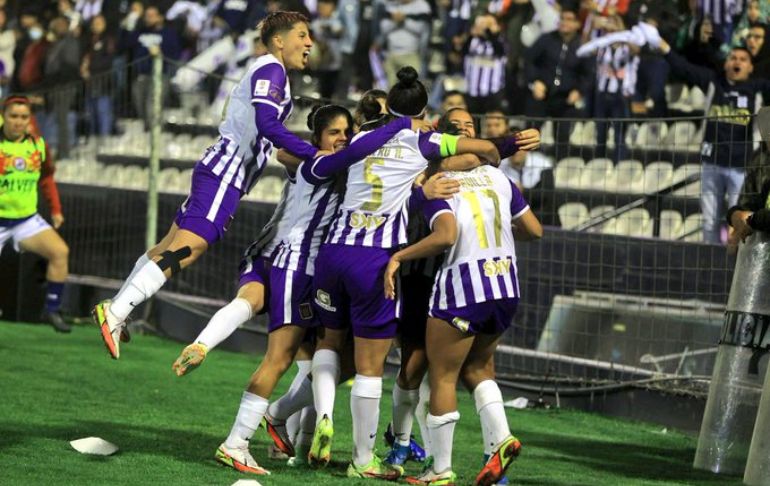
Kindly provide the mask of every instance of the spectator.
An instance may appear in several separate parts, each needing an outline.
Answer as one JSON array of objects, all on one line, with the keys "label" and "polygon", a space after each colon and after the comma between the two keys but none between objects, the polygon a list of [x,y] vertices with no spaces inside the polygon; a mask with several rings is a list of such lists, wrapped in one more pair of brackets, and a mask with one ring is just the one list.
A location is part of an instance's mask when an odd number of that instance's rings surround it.
[{"label": "spectator", "polygon": [[767,23],[770,10],[770,5],[767,1],[749,0],[747,3],[745,12],[742,15],[735,29],[732,40],[732,45],[735,46],[745,43],[751,27],[757,24],[763,23]]},{"label": "spectator", "polygon": [[328,101],[335,92],[342,63],[341,41],[344,31],[344,27],[337,8],[337,0],[318,0],[318,16],[311,23],[311,29],[313,34],[315,59],[312,68],[318,78],[320,97]]},{"label": "spectator", "polygon": [[221,0],[218,8],[215,14],[216,18],[221,21],[219,25],[225,28],[226,32],[233,34],[234,36],[238,36],[249,28],[256,27],[247,25],[251,10],[257,7],[257,1],[253,0],[241,0],[237,1],[227,0]]},{"label": "spectator", "polygon": [[39,16],[35,13],[28,11],[23,13],[20,18],[20,32],[14,52],[14,59],[16,68],[14,72],[11,89],[13,91],[29,91],[34,89],[42,82],[43,62],[48,43],[44,36],[45,30],[40,22]]},{"label": "spectator", "polygon": [[708,19],[713,27],[713,35],[723,43],[730,43],[735,25],[733,20],[740,14],[743,7],[744,0],[696,0],[697,4],[697,8],[698,18],[702,20]]},{"label": "spectator", "polygon": [[441,108],[442,113],[446,113],[448,111],[453,108],[462,108],[463,110],[467,110],[467,103],[464,95],[462,92],[455,90],[445,91],[442,101]]},{"label": "spectator", "polygon": [[46,118],[47,122],[44,132],[49,137],[49,143],[57,148],[56,153],[57,158],[67,158],[71,147],[75,144],[76,132],[76,114],[73,110],[78,88],[76,82],[80,79],[81,49],[79,41],[69,29],[70,25],[67,19],[61,15],[51,21],[50,28],[51,44],[46,51],[44,69],[45,78],[41,86],[49,91],[46,99],[48,111]]},{"label": "spectator", "polygon": [[697,35],[688,39],[686,43],[679,49],[687,60],[692,63],[713,69],[719,69],[723,61],[720,50],[723,43],[723,39],[720,32],[715,30],[712,20],[708,17],[703,19],[695,25],[695,31]]},{"label": "spectator", "polygon": [[396,74],[400,68],[407,66],[413,66],[420,74],[424,76],[424,65],[422,57],[422,53],[426,52],[430,33],[431,8],[426,0],[384,0],[377,15],[379,31],[375,38],[374,48],[383,52],[385,57],[384,66],[389,86],[395,85],[398,80]]},{"label": "spectator", "polygon": [[464,69],[468,107],[471,113],[480,114],[492,109],[500,107],[504,99],[504,90],[506,57],[502,39],[500,33],[500,27],[493,15],[481,15],[475,20],[468,39],[463,49],[464,55]]},{"label": "spectator", "polygon": [[170,62],[179,60],[181,52],[181,42],[179,36],[175,30],[165,25],[165,19],[158,8],[153,6],[148,6],[144,11],[144,25],[129,34],[128,46],[132,49],[133,60],[137,63],[135,67],[136,76],[132,88],[132,96],[134,107],[139,117],[145,121],[145,126],[149,128],[152,96],[148,95],[152,90],[152,62],[149,58],[151,53],[161,53],[165,60],[163,68],[162,92],[165,100],[168,93],[170,75],[175,66]]},{"label": "spectator", "polygon": [[[597,68],[595,89],[593,97],[593,115],[596,120],[596,157],[607,157],[607,137],[610,125],[614,127],[615,150],[611,158],[616,161],[628,158],[628,150],[625,144],[625,134],[626,124],[620,120],[627,118],[630,114],[630,101],[635,92],[639,59],[637,55],[639,48],[629,43],[615,43],[608,46],[599,48],[596,57]],[[608,18],[604,25],[605,33],[621,32],[625,29],[622,19],[617,15]],[[579,55],[587,55],[595,51],[587,45],[579,50]]]},{"label": "spectator", "polygon": [[770,80],[749,80],[753,70],[751,55],[744,47],[733,48],[724,64],[723,71],[719,72],[691,64],[672,51],[668,43],[662,40],[660,46],[674,74],[697,86],[705,92],[712,93],[706,111],[710,118],[705,119],[705,128],[701,149],[702,172],[701,179],[701,210],[704,220],[703,234],[705,242],[718,243],[722,240],[720,224],[723,220],[725,195],[729,206],[735,206],[744,178],[744,171],[751,152],[753,128],[753,115],[756,111],[756,95],[761,93],[765,99],[770,99]]},{"label": "spectator", "polygon": [[[374,32],[378,29],[374,29],[374,6],[375,0],[362,0],[358,1],[352,0],[356,3],[358,10],[358,34],[356,38],[353,56],[354,59],[360,60],[369,58],[370,49],[373,47],[373,40]],[[357,80],[356,89],[360,92],[370,90],[374,84],[371,62],[356,62],[354,69]]]},{"label": "spectator", "polygon": [[754,67],[753,77],[759,79],[770,79],[770,44],[765,42],[768,30],[767,24],[756,24],[751,27],[746,37],[746,46],[752,56],[752,60]]},{"label": "spectator", "polygon": [[510,132],[507,118],[502,110],[492,110],[487,112],[484,119],[483,132],[483,138],[495,138],[509,135]]},{"label": "spectator", "polygon": [[359,16],[360,2],[357,0],[339,0],[336,12],[342,25],[342,35],[339,41],[339,50],[342,56],[342,62],[341,71],[336,84],[334,95],[337,100],[344,100],[348,98],[349,90],[358,64],[354,55],[359,34]]},{"label": "spectator", "polygon": [[15,67],[14,51],[16,43],[16,33],[12,30],[7,28],[7,19],[5,10],[0,9],[0,97],[4,97],[9,91],[11,80]]},{"label": "spectator", "polygon": [[102,136],[106,136],[112,133],[113,119],[113,101],[111,97],[112,75],[112,70],[116,46],[115,39],[106,32],[106,21],[103,15],[95,15],[90,22],[90,33],[88,46],[81,67],[81,75],[86,82],[86,106],[89,117],[91,134]]},{"label": "spectator", "polygon": [[[527,52],[527,81],[532,93],[526,115],[539,118],[533,125],[539,129],[545,117],[554,118],[574,117],[578,115],[583,97],[591,88],[593,81],[592,62],[588,59],[577,58],[576,52],[580,44],[579,32],[580,24],[576,10],[566,7],[562,10],[558,32],[543,34]],[[567,150],[571,128],[571,122],[567,120],[554,120],[557,158]]]},{"label": "spectator", "polygon": [[73,33],[76,37],[80,36],[81,32],[83,19],[80,14],[75,8],[71,0],[58,0],[58,15],[64,18],[68,21],[68,30]]}]

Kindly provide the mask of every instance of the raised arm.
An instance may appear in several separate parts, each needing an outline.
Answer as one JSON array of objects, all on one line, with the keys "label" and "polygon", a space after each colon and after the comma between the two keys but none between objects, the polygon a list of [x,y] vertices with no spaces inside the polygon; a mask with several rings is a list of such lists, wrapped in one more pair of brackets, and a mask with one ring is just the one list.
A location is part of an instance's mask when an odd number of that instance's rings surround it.
[{"label": "raised arm", "polygon": [[345,170],[352,165],[372,154],[385,144],[401,130],[411,128],[412,122],[410,118],[404,117],[392,121],[387,124],[361,136],[344,149],[332,154],[319,157],[302,165],[300,169],[304,178],[312,184],[321,184],[338,172]]},{"label": "raised arm", "polygon": [[279,119],[280,102],[285,98],[284,87],[286,79],[286,75],[282,66],[276,63],[270,63],[257,69],[252,75],[250,83],[252,97],[251,102],[255,109],[255,121],[259,134],[267,138],[278,148],[282,148],[303,160],[307,160],[315,156],[317,149],[287,129]]}]

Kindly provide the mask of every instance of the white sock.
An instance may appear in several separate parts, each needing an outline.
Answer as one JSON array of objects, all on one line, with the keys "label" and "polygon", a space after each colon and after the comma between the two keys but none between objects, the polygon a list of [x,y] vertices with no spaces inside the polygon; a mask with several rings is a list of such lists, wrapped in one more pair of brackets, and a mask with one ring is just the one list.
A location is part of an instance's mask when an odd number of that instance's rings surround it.
[{"label": "white sock", "polygon": [[135,307],[151,297],[164,285],[167,280],[163,272],[156,263],[152,261],[148,261],[143,267],[139,269],[127,283],[125,290],[118,296],[112,302],[109,309],[110,313],[121,322],[125,321],[130,313]]},{"label": "white sock", "polygon": [[392,415],[393,427],[393,431],[397,443],[402,446],[409,446],[411,433],[415,410],[419,399],[419,389],[409,390],[403,389],[395,382],[392,395],[393,403],[393,411]]},{"label": "white sock", "polygon": [[419,399],[414,414],[419,426],[423,443],[423,447],[426,453],[426,456],[430,456],[432,451],[430,440],[430,435],[427,426],[427,415],[429,410],[430,390],[428,375],[426,375],[421,383],[419,390]]},{"label": "white sock", "polygon": [[268,406],[268,400],[252,393],[244,391],[235,421],[230,433],[224,444],[229,448],[247,448],[249,441],[260,424]]},{"label": "white sock", "polygon": [[325,415],[332,421],[336,389],[340,372],[340,359],[338,354],[334,351],[326,349],[315,351],[312,361],[312,388],[314,403],[317,414],[317,422],[321,420]]},{"label": "white sock", "polygon": [[485,380],[477,385],[473,392],[477,411],[480,417],[482,432],[484,443],[484,453],[490,456],[496,447],[511,434],[505,413],[501,391],[495,381],[491,380]]},{"label": "white sock", "polygon": [[[297,390],[305,380],[310,371],[311,360],[301,360],[296,362],[298,370],[287,393]],[[290,440],[294,443],[300,427],[300,419],[301,411],[297,411],[290,415],[285,424],[287,433]]]},{"label": "white sock", "polygon": [[382,377],[369,377],[356,374],[351,391],[350,406],[352,415],[354,444],[353,453],[353,463],[359,466],[363,466],[369,463],[373,457],[374,446],[377,435],[379,416],[379,406],[382,393]]},{"label": "white sock", "polygon": [[316,413],[315,409],[311,404],[302,409],[296,443],[296,448],[309,449],[311,445],[315,429],[316,419]]},{"label": "white sock", "polygon": [[307,405],[312,405],[314,400],[313,391],[313,386],[314,382],[311,382],[307,376],[305,376],[299,386],[290,388],[285,394],[270,404],[268,411],[270,416],[280,422],[287,421],[291,416],[300,411]]},{"label": "white sock", "polygon": [[460,419],[459,411],[455,411],[439,416],[428,414],[427,421],[432,447],[432,453],[434,460],[433,469],[438,475],[452,469],[452,456],[453,436],[455,425]]},{"label": "white sock", "polygon": [[221,308],[214,314],[205,327],[194,341],[205,345],[209,351],[213,349],[233,333],[235,330],[252,317],[252,310],[251,305],[247,300],[240,298],[236,298]]},{"label": "white sock", "polygon": [[137,260],[132,270],[128,276],[124,281],[121,287],[113,299],[117,299],[125,290],[127,288],[130,281],[143,266],[151,260],[147,254],[148,253],[143,253]]}]

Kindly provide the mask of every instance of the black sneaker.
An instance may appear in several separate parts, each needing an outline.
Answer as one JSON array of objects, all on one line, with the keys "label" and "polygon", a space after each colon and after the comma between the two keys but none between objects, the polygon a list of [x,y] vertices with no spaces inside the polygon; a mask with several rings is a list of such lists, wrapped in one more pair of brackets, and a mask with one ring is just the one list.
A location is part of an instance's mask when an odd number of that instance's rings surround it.
[{"label": "black sneaker", "polygon": [[44,312],[42,315],[42,319],[52,325],[54,329],[58,332],[66,333],[70,333],[72,329],[71,325],[66,323],[59,312],[55,311],[56,312]]}]

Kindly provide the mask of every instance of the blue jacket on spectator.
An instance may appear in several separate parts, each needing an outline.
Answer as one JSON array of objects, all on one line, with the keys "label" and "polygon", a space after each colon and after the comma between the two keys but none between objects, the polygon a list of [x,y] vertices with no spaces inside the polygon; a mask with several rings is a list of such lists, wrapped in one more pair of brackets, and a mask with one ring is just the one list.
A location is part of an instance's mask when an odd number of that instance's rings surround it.
[{"label": "blue jacket on spectator", "polygon": [[[145,28],[129,33],[127,47],[132,50],[132,60],[140,60],[135,66],[135,73],[140,75],[143,74],[150,74],[152,67],[151,59],[149,59],[149,47],[155,45],[159,45],[164,58],[172,60],[179,60],[181,56],[181,41],[177,32],[172,28],[168,26],[164,26],[158,30]],[[164,73],[168,74],[174,71],[175,66],[167,61],[164,65]]]},{"label": "blue jacket on spectator", "polygon": [[250,28],[255,28],[257,25],[249,25],[248,22],[253,17],[251,13],[256,7],[257,2],[254,0],[222,0],[217,9],[215,15],[223,20],[228,25],[230,32],[240,34]]},{"label": "blue jacket on spectator", "polygon": [[569,43],[565,43],[558,31],[541,35],[537,40],[526,52],[526,77],[529,84],[538,80],[543,82],[547,87],[549,96],[567,96],[574,88],[584,95],[590,92],[594,83],[593,60],[586,58],[580,58],[575,54],[581,42],[579,36],[575,36]]}]

